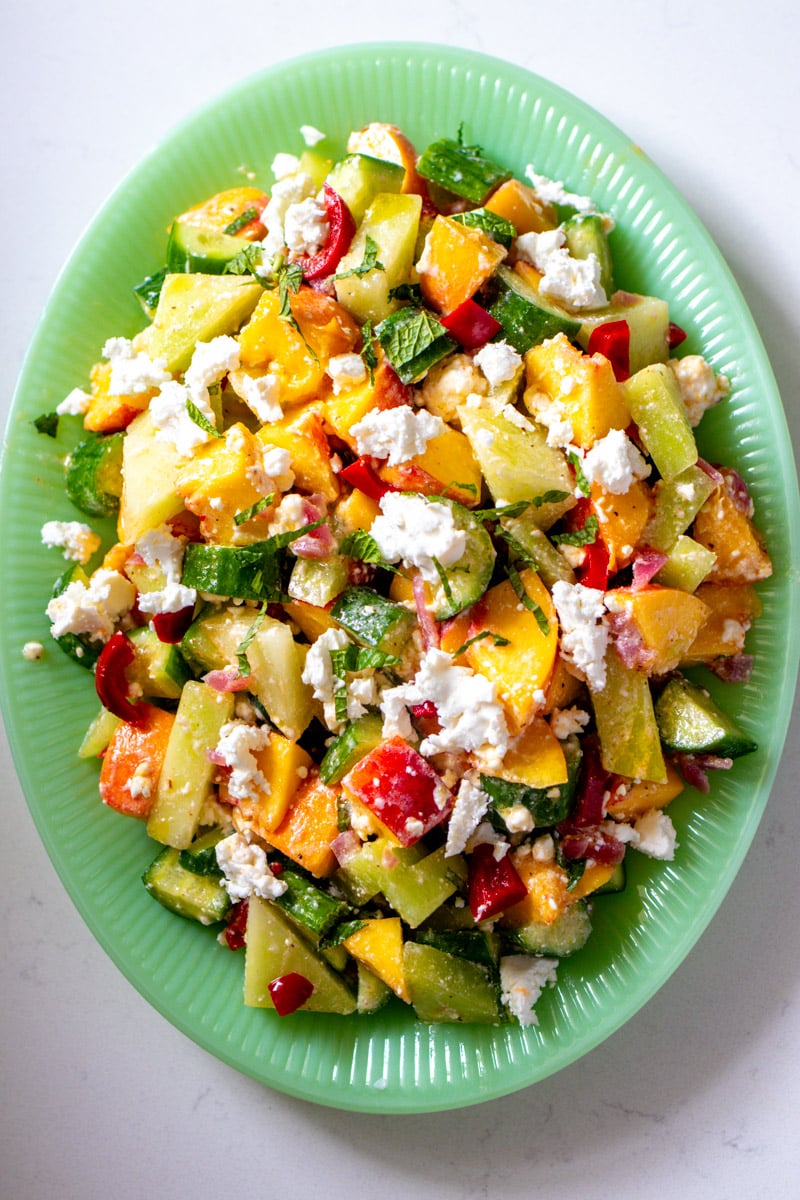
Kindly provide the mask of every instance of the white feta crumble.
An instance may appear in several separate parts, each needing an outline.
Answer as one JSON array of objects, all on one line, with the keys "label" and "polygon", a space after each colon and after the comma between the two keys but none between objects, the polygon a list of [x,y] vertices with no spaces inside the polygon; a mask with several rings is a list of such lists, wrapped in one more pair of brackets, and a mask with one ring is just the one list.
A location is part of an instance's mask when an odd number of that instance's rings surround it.
[{"label": "white feta crumble", "polygon": [[329,233],[329,225],[325,203],[316,197],[312,196],[289,206],[284,217],[284,238],[287,248],[296,256],[311,256],[317,254],[327,240]]},{"label": "white feta crumble", "polygon": [[694,427],[699,424],[705,411],[727,397],[730,391],[730,380],[724,375],[716,375],[713,369],[702,355],[688,355],[678,359],[670,359],[668,363],[678,382],[690,425]]},{"label": "white feta crumble", "polygon": [[547,429],[547,445],[567,450],[573,450],[574,430],[560,399],[550,397],[547,393],[530,390],[526,395],[525,400],[534,418]]},{"label": "white feta crumble", "polygon": [[426,409],[460,429],[458,408],[472,397],[480,398],[488,392],[488,381],[469,355],[457,353],[448,356],[429,370],[422,384],[421,397]]},{"label": "white feta crumble", "polygon": [[138,593],[138,606],[141,613],[152,614],[177,612],[194,605],[197,598],[196,591],[181,584],[180,579],[185,545],[180,538],[174,537],[166,527],[162,525],[159,529],[147,531],[135,545],[135,552],[141,556],[147,566],[154,567],[163,573],[165,580],[163,588]]},{"label": "white feta crumble", "polygon": [[596,482],[615,495],[626,494],[634,482],[646,478],[650,473],[651,469],[638,449],[622,430],[612,429],[603,438],[596,442],[583,458],[582,467],[585,476],[590,484]]},{"label": "white feta crumble", "polygon": [[539,198],[546,204],[570,206],[579,212],[596,214],[601,217],[604,231],[607,233],[613,230],[615,223],[611,215],[599,212],[594,202],[591,198],[566,190],[563,181],[557,181],[536,172],[532,164],[528,164],[525,170],[525,174],[532,184]]},{"label": "white feta crumble", "polygon": [[606,677],[605,653],[607,648],[609,635],[606,626],[600,623],[605,609],[603,591],[559,580],[552,587],[552,596],[557,611],[561,632],[561,651],[565,658],[584,673],[591,689],[599,691],[605,687]]},{"label": "white feta crumble", "polygon": [[555,858],[555,845],[553,837],[549,834],[545,834],[535,840],[531,847],[531,853],[534,860],[541,862],[552,862]]},{"label": "white feta crumble", "polygon": [[280,176],[272,189],[270,199],[261,215],[261,221],[268,232],[262,243],[266,262],[257,272],[267,277],[272,269],[270,260],[273,256],[282,252],[285,246],[284,223],[287,212],[291,205],[299,203],[313,195],[316,189],[313,179],[307,174],[297,169]]},{"label": "white feta crumble", "polygon": [[61,521],[53,520],[45,523],[41,530],[41,541],[46,547],[62,549],[64,558],[82,564],[87,563],[100,546],[101,538],[85,523],[74,521]]},{"label": "white feta crumble", "polygon": [[135,587],[121,573],[101,568],[90,579],[88,585],[75,580],[59,595],[51,599],[47,606],[46,612],[52,623],[51,636],[58,638],[69,633],[105,642],[113,635],[115,622],[132,607],[136,597]]},{"label": "white feta crumble", "polygon": [[361,356],[353,352],[336,355],[329,360],[326,368],[326,372],[332,381],[334,395],[338,395],[342,392],[363,382],[367,377],[367,368]]},{"label": "white feta crumble", "polygon": [[249,842],[241,833],[234,833],[217,843],[215,850],[218,865],[223,873],[223,883],[232,900],[239,901],[256,895],[264,899],[273,899],[283,894],[287,888],[287,884],[274,876],[268,864],[265,851],[259,845]]},{"label": "white feta crumble", "polygon": [[268,526],[268,532],[271,537],[282,533],[291,532],[301,528],[308,523],[306,515],[306,499],[298,493],[288,493],[280,502]]},{"label": "white feta crumble", "polygon": [[147,762],[139,762],[133,774],[124,786],[129,793],[132,799],[140,798],[149,799],[153,791],[153,780],[150,770],[151,764]]},{"label": "white feta crumble", "polygon": [[276,492],[285,492],[293,485],[295,476],[291,468],[291,454],[285,448],[267,445],[263,447],[261,463],[250,464],[245,473],[248,482],[259,491],[262,496],[267,496]]},{"label": "white feta crumble", "polygon": [[91,395],[83,390],[76,387],[57,405],[56,410],[57,414],[62,415],[83,415],[88,411],[91,401]]},{"label": "white feta crumble", "polygon": [[405,404],[393,408],[371,411],[361,420],[352,426],[351,433],[355,438],[359,454],[387,460],[389,466],[396,466],[424,453],[429,441],[445,432],[446,426],[442,420],[425,409],[416,410]]},{"label": "white feta crumble", "polygon": [[245,371],[234,371],[229,379],[237,394],[251,410],[262,424],[270,424],[282,419],[283,411],[280,401],[281,386],[279,377],[274,372],[268,371],[264,375],[254,376]]},{"label": "white feta crumble", "polygon": [[300,159],[294,154],[283,152],[279,152],[273,159],[271,166],[272,173],[276,180],[280,180],[297,173],[300,169]]},{"label": "white feta crumble", "polygon": [[554,986],[556,982],[558,960],[522,955],[501,956],[500,964],[501,1001],[522,1026],[527,1026],[538,1023],[534,1007],[546,985]]},{"label": "white feta crumble", "polygon": [[171,379],[164,360],[153,360],[143,351],[135,351],[132,341],[123,337],[109,338],[104,345],[102,354],[111,364],[109,395],[140,395],[159,387]]},{"label": "white feta crumble", "polygon": [[30,661],[36,661],[42,658],[44,654],[44,646],[40,643],[36,641],[29,641],[24,644],[22,650],[22,655],[25,660]]},{"label": "white feta crumble", "polygon": [[380,501],[380,515],[373,521],[370,531],[378,546],[380,553],[387,562],[403,561],[410,566],[416,566],[425,580],[435,586],[440,582],[434,559],[445,568],[461,559],[466,547],[466,533],[457,527],[451,509],[442,503],[406,493],[388,492]]},{"label": "white feta crumble", "polygon": [[461,781],[449,822],[444,856],[449,857],[462,853],[468,841],[482,820],[489,806],[490,799],[480,786],[480,776],[475,772],[464,776]]},{"label": "white feta crumble", "polygon": [[173,580],[168,580],[162,589],[139,593],[138,600],[138,607],[141,612],[149,615],[178,612],[186,608],[193,607],[197,598],[197,591]]},{"label": "white feta crumble", "polygon": [[589,721],[590,717],[588,713],[576,707],[557,710],[551,715],[550,726],[551,730],[559,740],[564,740],[572,734],[579,734]]},{"label": "white feta crumble", "polygon": [[187,387],[175,381],[170,381],[162,386],[160,390],[151,400],[149,409],[153,423],[156,429],[156,440],[171,442],[180,456],[186,458],[190,458],[196,449],[210,440],[211,435],[199,426],[189,415],[187,404],[190,398],[208,422],[213,426],[215,418],[210,406],[207,402],[198,404],[197,399],[190,397]]},{"label": "white feta crumble", "polygon": [[522,364],[522,359],[518,352],[505,341],[487,343],[474,356],[473,360],[481,370],[492,388],[496,387],[513,379]]},{"label": "white feta crumble", "polygon": [[231,770],[227,785],[229,794],[233,799],[256,801],[261,795],[270,793],[270,785],[258,767],[254,754],[268,746],[270,737],[269,729],[265,726],[254,726],[234,719],[222,726],[215,752]]},{"label": "white feta crumble", "polygon": [[304,124],[300,126],[300,133],[307,147],[312,148],[325,139],[327,135],[312,125],[308,124]]},{"label": "white feta crumble", "polygon": [[643,814],[633,824],[638,839],[634,844],[636,849],[648,856],[659,860],[672,861],[677,843],[675,828],[670,817],[661,810],[655,808]]},{"label": "white feta crumble", "polygon": [[590,253],[586,259],[572,258],[565,246],[565,236],[561,228],[538,233],[533,232],[521,235],[514,242],[517,257],[532,264],[543,275],[538,288],[541,293],[563,302],[567,307],[577,310],[588,310],[604,306],[609,302],[600,281],[601,275],[601,266],[596,254]]},{"label": "white feta crumble", "polygon": [[516,803],[508,809],[503,810],[503,818],[509,833],[527,833],[532,831],[534,827],[533,816],[531,812],[524,804]]},{"label": "white feta crumble", "polygon": [[219,381],[230,371],[239,368],[240,348],[236,339],[228,335],[220,335],[207,342],[198,342],[184,377],[186,384],[196,404],[195,392],[202,394],[202,390]]},{"label": "white feta crumble", "polygon": [[[325,723],[332,732],[338,731],[344,722],[335,715],[335,693],[337,677],[334,672],[331,651],[342,650],[352,643],[342,629],[328,629],[312,645],[307,655],[301,678],[304,683],[312,688],[313,698],[323,704]],[[347,719],[355,719],[366,711],[358,696],[358,691],[349,686],[347,690]]]}]

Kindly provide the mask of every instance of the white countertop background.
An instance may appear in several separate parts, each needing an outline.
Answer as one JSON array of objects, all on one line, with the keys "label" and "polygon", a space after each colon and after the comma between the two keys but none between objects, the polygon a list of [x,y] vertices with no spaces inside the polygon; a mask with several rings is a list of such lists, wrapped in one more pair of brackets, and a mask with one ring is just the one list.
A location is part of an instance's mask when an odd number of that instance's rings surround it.
[{"label": "white countertop background", "polygon": [[[83,925],[44,854],[24,802],[5,741],[0,742],[3,841],[1,878],[0,1195],[18,1200],[252,1197],[508,1200],[562,1194],[589,1200],[652,1197],[656,1200],[794,1200],[800,1196],[800,804],[800,722],[796,711],[783,764],[752,850],[717,917],[679,970],[633,1021],[581,1061],[526,1091],[457,1113],[402,1118],[341,1113],[284,1097],[234,1072],[177,1032],[128,984]],[[352,0],[347,4],[142,0],[124,7],[99,0],[42,0],[25,6],[6,0],[0,12],[2,161],[1,222],[6,231],[0,336],[5,379],[0,404],[3,424],[23,355],[56,274],[91,216],[124,175],[177,121],[248,74],[305,51],[353,41],[414,40],[455,44],[511,59],[574,92],[625,130],[671,178],[705,222],[737,277],[771,356],[795,443],[800,444],[797,360],[800,350],[798,10],[794,1],[651,0],[534,4],[532,0],[407,0],[391,6]]]}]

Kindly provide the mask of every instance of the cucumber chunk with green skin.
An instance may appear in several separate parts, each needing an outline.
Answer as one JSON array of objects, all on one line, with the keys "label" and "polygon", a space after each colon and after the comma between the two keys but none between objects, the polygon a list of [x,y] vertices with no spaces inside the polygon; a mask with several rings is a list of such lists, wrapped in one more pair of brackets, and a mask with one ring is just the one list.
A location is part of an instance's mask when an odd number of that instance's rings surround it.
[{"label": "cucumber chunk with green skin", "polygon": [[615,894],[624,891],[627,883],[627,877],[625,864],[624,860],[615,865],[613,873],[606,882],[601,885],[592,892],[590,896],[596,896],[606,894]]},{"label": "cucumber chunk with green skin", "polygon": [[275,1008],[269,990],[269,984],[289,973],[298,973],[312,984],[314,991],[302,1007],[302,1012],[326,1012],[346,1015],[356,1011],[356,998],[345,980],[332,969],[322,955],[315,950],[303,936],[296,923],[273,904],[253,895],[248,906],[245,961],[244,1004],[249,1007]]},{"label": "cucumber chunk with green skin", "polygon": [[227,835],[225,830],[219,827],[210,830],[193,840],[189,847],[179,851],[179,865],[197,875],[214,877],[218,879],[222,879],[223,873],[218,864],[216,853],[216,845]]},{"label": "cucumber chunk with green skin", "polygon": [[702,506],[714,491],[717,485],[707,472],[695,464],[689,467],[673,478],[658,480],[653,489],[653,511],[643,536],[642,543],[667,555],[671,552],[680,537],[691,524]]},{"label": "cucumber chunk with green skin", "polygon": [[632,417],[636,424],[643,443],[663,479],[672,480],[697,462],[698,451],[676,376],[666,364],[656,363],[643,368],[621,385]]},{"label": "cucumber chunk with green skin", "polygon": [[198,341],[208,342],[218,335],[234,333],[251,314],[263,292],[262,284],[249,276],[174,273],[167,275],[162,286],[152,325],[137,337],[137,347],[145,350],[152,359],[164,361],[167,370],[173,373],[186,371]]},{"label": "cucumber chunk with green skin", "polygon": [[491,800],[490,819],[503,831],[508,831],[505,818],[510,810],[521,805],[530,812],[535,828],[542,828],[554,826],[568,817],[573,807],[582,757],[582,753],[578,739],[572,735],[564,743],[563,747],[567,764],[568,778],[565,783],[546,788],[538,788],[525,784],[481,774],[481,786]]},{"label": "cucumber chunk with green skin", "polygon": [[600,264],[600,282],[607,297],[613,293],[613,264],[607,235],[604,230],[602,217],[595,213],[577,213],[569,218],[564,224],[565,244],[570,255],[574,258],[582,260],[588,259],[593,253]]},{"label": "cucumber chunk with green skin", "polygon": [[320,608],[324,608],[347,588],[349,581],[349,571],[350,561],[344,556],[333,553],[324,559],[314,559],[298,557],[294,562],[287,590],[288,594],[292,599],[302,601]]},{"label": "cucumber chunk with green skin", "polygon": [[135,647],[135,656],[133,662],[127,669],[126,673],[130,681],[140,687],[145,698],[178,700],[189,677],[188,668],[177,646],[160,641],[154,630],[148,625],[129,631],[128,637]]},{"label": "cucumber chunk with green skin", "polygon": [[200,674],[213,670],[220,670],[237,663],[238,648],[249,632],[256,615],[252,609],[235,606],[218,609],[210,606],[198,616],[184,635],[180,647],[184,658],[195,672]]},{"label": "cucumber chunk with green skin", "polygon": [[385,653],[402,657],[415,626],[415,618],[408,609],[387,599],[372,589],[362,586],[355,586],[347,589],[336,601],[331,610],[332,617],[362,645],[375,647]]},{"label": "cucumber chunk with green skin", "polygon": [[[376,325],[399,307],[399,302],[390,295],[392,290],[408,280],[413,265],[420,224],[422,201],[419,195],[378,194],[371,203],[347,253],[338,265],[335,286],[337,301],[362,324],[369,319]],[[375,244],[377,263],[371,270],[362,271],[369,236]]]},{"label": "cucumber chunk with green skin", "polygon": [[300,925],[306,928],[315,939],[321,938],[337,924],[347,918],[351,912],[350,906],[326,892],[297,871],[288,867],[283,867],[278,878],[287,885],[287,890],[273,900],[274,904],[287,913]]},{"label": "cucumber chunk with green skin", "polygon": [[504,1021],[499,996],[499,988],[484,967],[431,946],[406,941],[403,952],[403,966],[406,985],[419,1020],[431,1023],[448,1022],[460,1022],[474,1024],[499,1024]]},{"label": "cucumber chunk with green skin", "polygon": [[175,719],[170,734],[155,796],[147,821],[147,834],[157,841],[180,850],[190,847],[197,830],[203,806],[210,793],[215,767],[209,760],[206,751],[216,746],[222,726],[232,718],[234,699],[232,693],[220,693],[199,681],[189,681],[183,688]]},{"label": "cucumber chunk with green skin", "polygon": [[683,677],[675,677],[669,681],[656,702],[655,712],[662,741],[672,751],[690,754],[710,754],[725,758],[733,758],[756,751],[758,746],[729,716],[722,711],[705,689]]},{"label": "cucumber chunk with green skin", "polygon": [[687,535],[681,533],[669,552],[666,563],[654,577],[654,582],[673,588],[693,593],[712,570],[716,562],[716,554]]},{"label": "cucumber chunk with green skin", "polygon": [[504,338],[522,355],[533,346],[562,332],[570,338],[576,338],[582,322],[543,297],[514,271],[501,265],[497,269],[488,287],[490,301],[487,306],[488,312],[502,325]]},{"label": "cucumber chunk with green skin", "polygon": [[358,761],[383,741],[382,728],[382,717],[376,713],[368,713],[348,724],[344,730],[332,740],[320,765],[320,778],[322,782],[329,785],[339,782]]},{"label": "cucumber chunk with green skin", "polygon": [[576,582],[574,572],[563,555],[549,539],[538,523],[535,509],[529,508],[516,517],[501,517],[499,524],[507,539],[510,558],[514,561],[521,558],[525,563],[535,569],[548,589],[552,590],[554,583],[560,580],[571,583]]},{"label": "cucumber chunk with green skin", "polygon": [[[54,641],[67,656],[83,667],[92,670],[104,645],[102,640],[91,638],[87,635],[78,635],[71,633],[66,633],[58,637],[54,637]],[[85,571],[79,564],[72,564],[55,581],[51,595],[54,598],[62,594],[72,582],[78,582],[87,587],[89,581]]]},{"label": "cucumber chunk with green skin", "polygon": [[185,273],[222,274],[226,265],[245,247],[250,244],[247,239],[200,228],[190,223],[177,220],[172,224],[167,245],[166,262],[168,273]]},{"label": "cucumber chunk with green skin", "polygon": [[66,465],[65,488],[69,498],[81,511],[94,516],[109,516],[118,511],[122,489],[122,470],[124,434],[120,432],[106,436],[93,436],[79,443],[70,454]]},{"label": "cucumber chunk with green skin", "polygon": [[239,547],[201,543],[188,543],[184,557],[181,583],[207,595],[246,600],[278,599],[280,595],[280,581],[279,560],[274,543],[270,539],[247,546]]},{"label": "cucumber chunk with green skin", "polygon": [[478,964],[487,969],[490,973],[496,970],[499,956],[498,936],[481,929],[448,930],[427,929],[418,929],[415,939],[418,944],[430,945],[444,952]]},{"label": "cucumber chunk with green skin", "polygon": [[567,957],[582,949],[590,936],[592,927],[587,905],[582,901],[577,901],[557,917],[550,925],[536,920],[515,929],[502,929],[502,937],[515,949],[521,949],[527,953],[542,956]]},{"label": "cucumber chunk with green skin", "polygon": [[442,138],[430,144],[420,156],[417,163],[418,174],[454,194],[466,198],[476,205],[483,205],[497,187],[511,177],[511,172],[494,162],[482,153],[479,147],[467,146],[450,138]]},{"label": "cucumber chunk with green skin", "polygon": [[232,905],[227,892],[221,883],[216,878],[200,876],[180,865],[178,850],[168,847],[159,853],[142,877],[145,886],[152,896],[170,911],[205,925],[210,925],[224,920]]},{"label": "cucumber chunk with green skin", "polygon": [[618,291],[612,295],[609,306],[582,315],[582,324],[576,339],[585,350],[592,333],[596,327],[607,323],[625,320],[629,329],[629,369],[632,374],[653,363],[666,362],[669,354],[669,309],[666,301],[653,297]]},{"label": "cucumber chunk with green skin", "polygon": [[100,756],[109,744],[121,719],[102,707],[100,711],[90,724],[77,753],[79,758],[86,759]]},{"label": "cucumber chunk with green skin", "polygon": [[465,550],[457,562],[441,567],[439,583],[430,587],[430,608],[436,620],[443,620],[454,616],[479,600],[488,586],[493,572],[496,555],[491,539],[483,523],[468,509],[457,502],[444,497],[436,497],[435,502],[450,509],[456,528],[465,534]]},{"label": "cucumber chunk with green skin", "polygon": [[358,960],[357,965],[357,1010],[360,1015],[370,1014],[378,1011],[385,1006],[393,993],[389,985]]},{"label": "cucumber chunk with green skin", "polygon": [[463,887],[466,880],[466,864],[460,856],[444,857],[444,846],[426,855],[424,849],[418,844],[408,847],[399,847],[384,837],[364,844],[336,873],[336,883],[351,903],[363,905],[380,893],[410,927],[415,928],[430,917],[451,896]]},{"label": "cucumber chunk with green skin", "polygon": [[405,170],[401,165],[362,154],[351,154],[335,163],[327,177],[327,184],[344,200],[357,225],[361,223],[370,204],[379,193],[400,193],[405,177]]},{"label": "cucumber chunk with green skin", "polygon": [[496,241],[505,247],[509,247],[517,235],[517,230],[512,222],[486,208],[476,208],[463,213],[457,213],[453,215],[452,220],[470,227],[477,228],[488,234]]},{"label": "cucumber chunk with green skin", "polygon": [[601,762],[607,771],[637,779],[665,783],[667,775],[648,677],[623,664],[615,648],[610,645],[606,653],[606,683],[603,689],[591,689],[592,699],[601,747]]},{"label": "cucumber chunk with green skin", "polygon": [[457,349],[457,345],[434,315],[427,310],[413,305],[407,305],[390,314],[377,327],[375,332],[390,364],[403,383],[409,384],[419,381],[433,365]]}]

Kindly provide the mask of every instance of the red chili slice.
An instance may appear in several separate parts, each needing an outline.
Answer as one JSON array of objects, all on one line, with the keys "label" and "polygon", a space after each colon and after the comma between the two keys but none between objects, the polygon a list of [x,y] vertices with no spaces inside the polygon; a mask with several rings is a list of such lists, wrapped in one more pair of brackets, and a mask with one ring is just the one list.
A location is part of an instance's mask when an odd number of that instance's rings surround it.
[{"label": "red chili slice", "polygon": [[595,542],[586,546],[584,559],[577,571],[578,580],[583,586],[606,591],[609,579],[609,552],[605,542],[598,532]]},{"label": "red chili slice", "polygon": [[465,350],[477,349],[485,344],[501,330],[502,326],[492,315],[469,297],[459,305],[450,313],[440,319],[441,324],[447,329]]},{"label": "red chili slice", "polygon": [[192,622],[195,607],[191,605],[174,612],[157,613],[151,618],[153,627],[159,640],[163,643],[170,644],[176,644],[180,643],[184,635]]},{"label": "red chili slice", "polygon": [[314,991],[314,986],[307,978],[296,972],[291,972],[274,980],[267,986],[275,1008],[279,1016],[284,1016],[292,1014],[305,1004]]},{"label": "red chili slice", "polygon": [[493,844],[481,843],[475,847],[470,858],[468,885],[468,903],[475,921],[482,921],[497,915],[526,897],[527,889],[515,868],[508,852],[500,859],[495,858]]},{"label": "red chili slice", "polygon": [[325,182],[323,189],[329,231],[326,243],[316,255],[300,257],[297,261],[301,267],[306,280],[316,280],[332,274],[349,248],[356,229],[355,221],[345,201]]},{"label": "red chili slice", "polygon": [[249,904],[249,900],[244,900],[234,905],[224,932],[225,941],[231,950],[238,950],[244,946]]},{"label": "red chili slice", "polygon": [[687,333],[681,327],[670,321],[668,333],[668,346],[670,350],[675,348],[683,342],[687,337]]},{"label": "red chili slice", "polygon": [[135,657],[135,647],[123,632],[118,631],[111,638],[100,653],[96,666],[95,683],[97,693],[103,707],[122,720],[135,725],[142,724],[147,714],[128,699],[129,683],[125,673],[127,667],[131,665]]},{"label": "red chili slice", "polygon": [[340,471],[339,478],[351,486],[363,492],[370,498],[378,503],[388,491],[396,490],[383,482],[375,472],[366,458],[361,457]]},{"label": "red chili slice", "polygon": [[599,353],[605,356],[611,363],[616,378],[620,383],[630,377],[630,329],[626,320],[617,320],[596,326],[591,333],[587,348],[589,354]]}]

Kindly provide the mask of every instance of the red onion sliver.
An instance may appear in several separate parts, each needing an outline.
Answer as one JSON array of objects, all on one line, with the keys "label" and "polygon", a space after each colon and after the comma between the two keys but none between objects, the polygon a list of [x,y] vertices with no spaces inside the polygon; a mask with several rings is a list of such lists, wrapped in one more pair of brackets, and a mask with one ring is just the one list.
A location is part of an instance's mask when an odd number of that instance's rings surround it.
[{"label": "red onion sliver", "polygon": [[425,583],[421,574],[416,574],[413,580],[413,592],[425,649],[438,648],[440,644],[440,635],[438,626],[427,605],[425,593]]},{"label": "red onion sliver", "polygon": [[667,555],[648,548],[633,560],[632,590],[639,590],[649,584],[653,578],[661,569],[667,561]]},{"label": "red onion sliver", "polygon": [[341,833],[335,838],[331,844],[331,849],[337,860],[340,866],[344,866],[347,862],[359,852],[362,844],[360,839],[353,829]]},{"label": "red onion sliver", "polygon": [[223,669],[213,670],[202,677],[203,682],[216,691],[222,693],[228,693],[249,690],[252,683],[252,675],[242,676],[232,666]]},{"label": "red onion sliver", "polygon": [[711,478],[713,482],[720,486],[724,485],[724,477],[720,471],[702,458],[697,458],[697,466],[707,474]]},{"label": "red onion sliver", "polygon": [[741,683],[749,681],[754,663],[754,657],[749,654],[738,654],[729,656],[721,656],[705,664],[713,673],[724,682],[731,683]]}]

